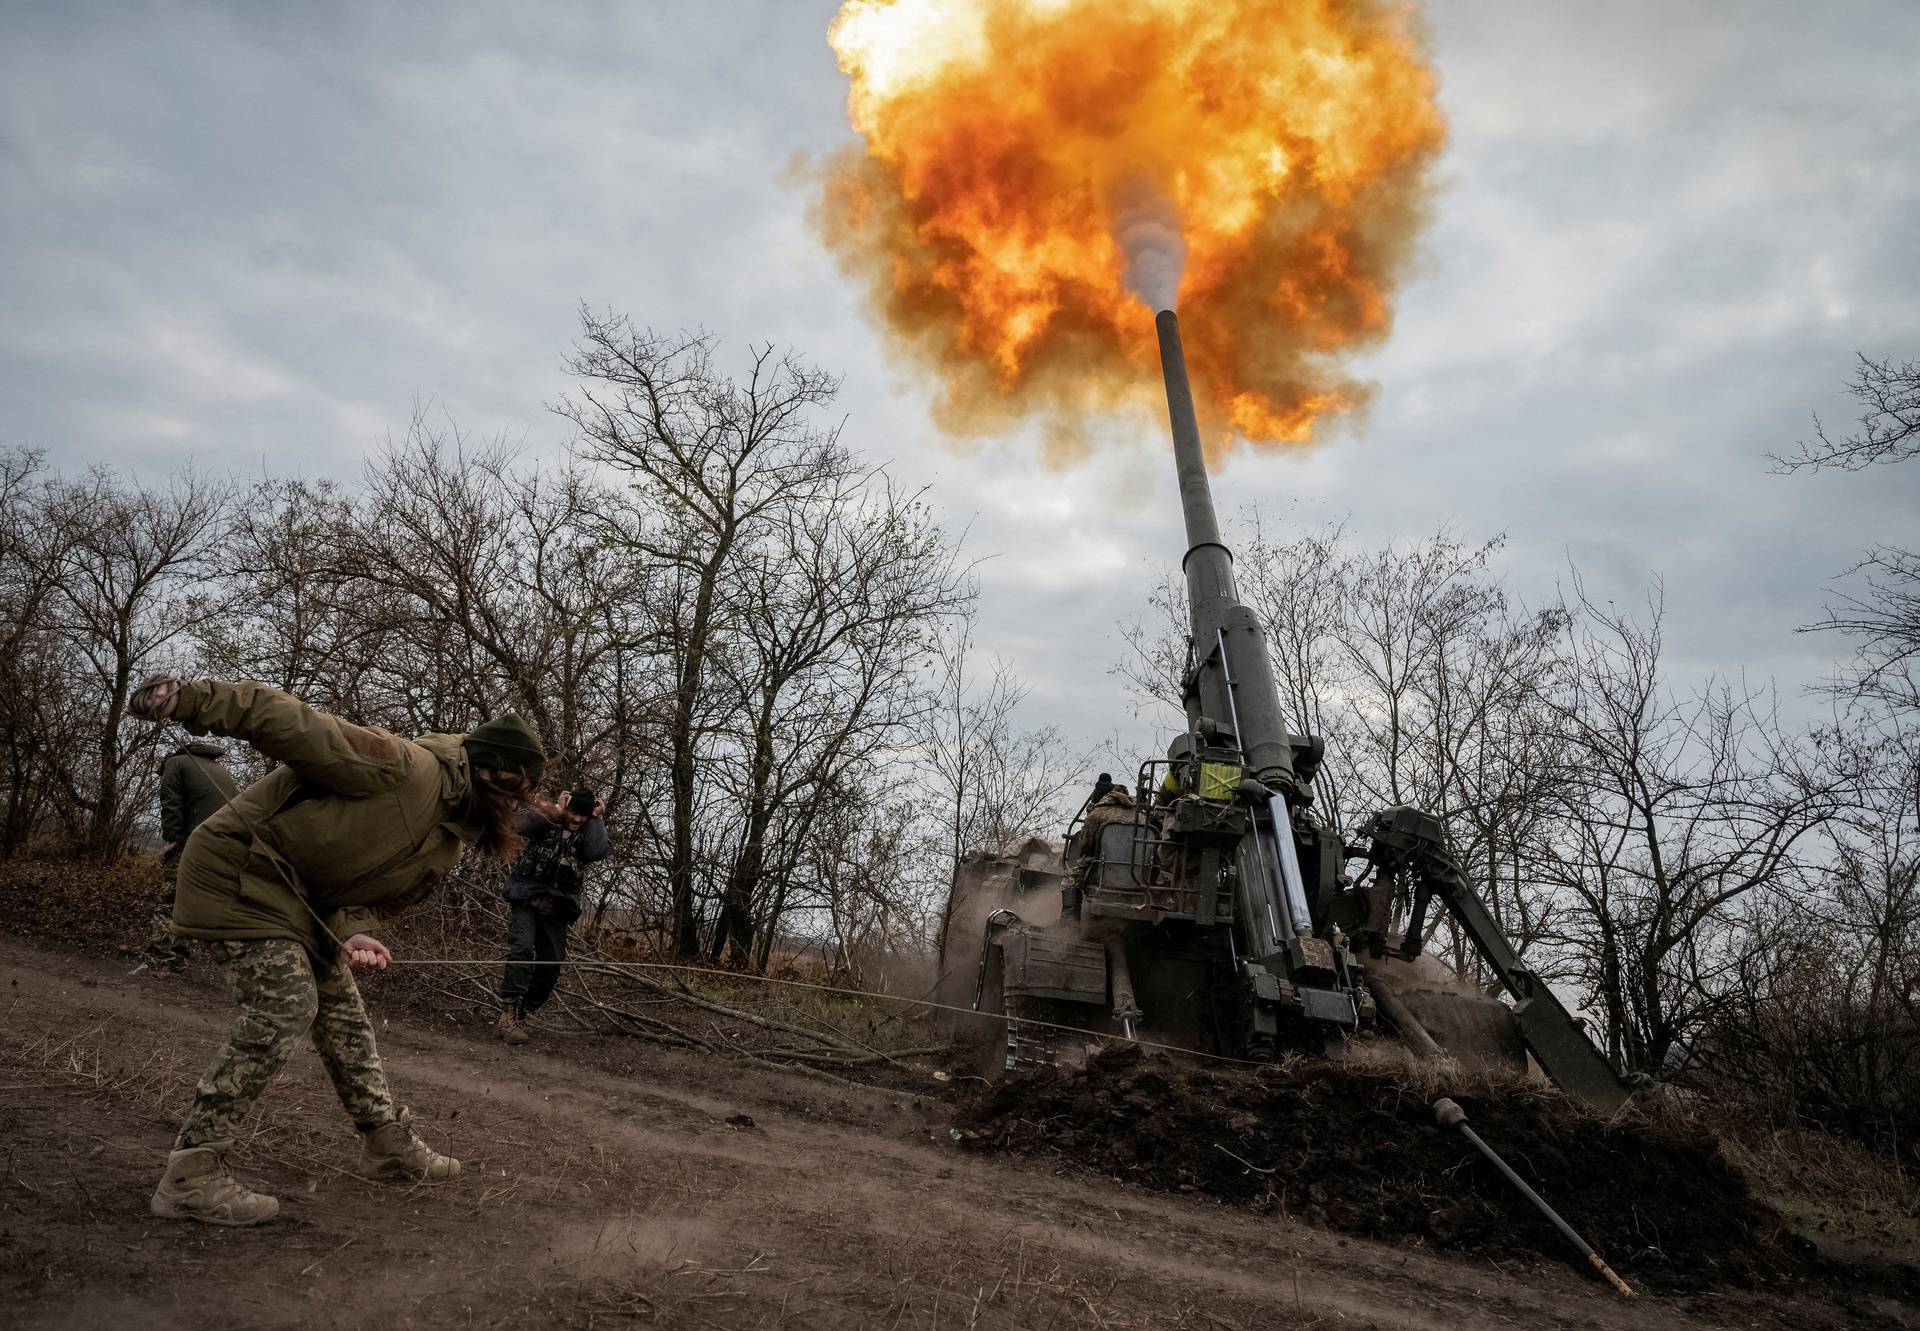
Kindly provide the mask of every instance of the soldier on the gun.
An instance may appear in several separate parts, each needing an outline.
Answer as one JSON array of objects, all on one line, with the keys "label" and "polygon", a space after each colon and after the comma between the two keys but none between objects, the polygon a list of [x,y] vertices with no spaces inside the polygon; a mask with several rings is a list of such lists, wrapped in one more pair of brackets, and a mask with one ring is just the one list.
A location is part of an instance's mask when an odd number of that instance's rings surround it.
[{"label": "soldier on the gun", "polygon": [[507,713],[466,735],[428,735],[412,740],[319,713],[294,696],[260,684],[158,679],[143,684],[129,703],[130,715],[152,721],[178,720],[193,735],[218,734],[242,739],[281,765],[206,820],[189,842],[180,863],[174,924],[181,935],[207,940],[229,967],[240,1016],[222,1050],[201,1080],[150,1204],[153,1215],[223,1225],[253,1225],[273,1219],[279,1202],[240,1184],[225,1164],[239,1122],[277,1075],[302,1034],[310,1036],[363,1143],[357,1172],[375,1179],[413,1184],[451,1179],[461,1162],[434,1152],[414,1133],[407,1110],[395,1106],[350,965],[385,967],[392,954],[372,933],[384,920],[427,898],[471,843],[495,858],[509,859],[519,848],[511,817],[534,788],[545,761],[538,739],[518,716]]},{"label": "soldier on the gun", "polygon": [[1071,881],[1062,891],[1063,900],[1062,917],[1069,919],[1080,919],[1084,887],[1097,881],[1102,863],[1102,831],[1113,823],[1133,823],[1136,811],[1135,801],[1124,784],[1113,782],[1109,774],[1103,772],[1096,784],[1081,826],[1075,835],[1068,867],[1072,875]]},{"label": "soldier on the gun", "polygon": [[197,827],[236,795],[236,785],[221,761],[225,751],[218,745],[195,740],[173,751],[161,764],[159,799],[162,839],[162,866],[151,919],[149,939],[135,973],[151,970],[157,973],[179,974],[188,958],[188,944],[174,933],[173,918],[179,864],[186,842]]},{"label": "soldier on the gun", "polygon": [[1173,834],[1177,815],[1175,806],[1185,795],[1186,786],[1181,777],[1182,767],[1191,765],[1175,762],[1169,764],[1159,786],[1153,814],[1156,834],[1159,839],[1158,862],[1164,880],[1177,883],[1179,874],[1180,852],[1177,840]]}]

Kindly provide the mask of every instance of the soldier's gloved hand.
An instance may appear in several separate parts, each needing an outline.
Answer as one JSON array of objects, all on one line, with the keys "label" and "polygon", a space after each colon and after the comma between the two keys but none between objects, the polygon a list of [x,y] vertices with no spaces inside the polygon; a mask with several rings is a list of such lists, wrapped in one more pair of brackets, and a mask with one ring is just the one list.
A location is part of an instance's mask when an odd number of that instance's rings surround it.
[{"label": "soldier's gloved hand", "polygon": [[169,676],[153,676],[142,683],[132,694],[128,703],[128,711],[134,718],[161,723],[171,718],[177,703],[182,681]]},{"label": "soldier's gloved hand", "polygon": [[380,941],[365,934],[356,934],[346,939],[343,946],[349,965],[361,967],[385,968],[392,958],[390,950]]}]

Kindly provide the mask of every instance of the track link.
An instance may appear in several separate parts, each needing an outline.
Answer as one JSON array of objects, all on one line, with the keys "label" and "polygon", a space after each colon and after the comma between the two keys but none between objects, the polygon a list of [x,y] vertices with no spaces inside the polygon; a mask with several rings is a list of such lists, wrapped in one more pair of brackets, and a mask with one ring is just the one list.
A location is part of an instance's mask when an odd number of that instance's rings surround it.
[{"label": "track link", "polygon": [[1009,1072],[1058,1068],[1062,1032],[1053,1026],[1035,1023],[1052,1019],[1052,1013],[1041,1010],[1046,1006],[1040,1001],[1003,992],[1006,1035],[1006,1067]]}]

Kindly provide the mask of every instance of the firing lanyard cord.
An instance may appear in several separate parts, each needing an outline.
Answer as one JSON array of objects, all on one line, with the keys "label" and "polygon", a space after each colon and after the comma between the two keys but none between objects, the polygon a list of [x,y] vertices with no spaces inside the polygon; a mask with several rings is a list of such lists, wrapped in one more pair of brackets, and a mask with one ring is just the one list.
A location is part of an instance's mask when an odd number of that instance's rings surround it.
[{"label": "firing lanyard cord", "polygon": [[[1041,1019],[983,1012],[974,1008],[812,982],[748,974],[716,968],[667,963],[627,962],[596,960],[508,961],[498,958],[472,959],[418,958],[390,958],[382,969],[403,966],[430,967],[492,967],[507,964],[514,965],[650,971],[707,976],[877,1000],[1007,1022],[1012,1022],[1105,1040],[1114,1038],[1112,1034]],[[1136,1037],[1128,1037],[1129,1044],[1238,1066],[1264,1066],[1259,1062]],[[344,942],[335,935],[309,901],[296,894],[323,932],[345,952]]]},{"label": "firing lanyard cord", "polygon": [[[562,961],[510,961],[503,964],[515,965],[642,970],[717,977],[735,981],[745,980],[763,984],[811,990],[850,997],[859,997],[1001,1021],[1008,1021],[1106,1040],[1117,1038],[1113,1034],[1030,1017],[1017,1017],[933,1001],[818,983],[747,974],[722,969],[672,964],[569,959]],[[1127,1042],[1144,1047],[1242,1066],[1262,1066],[1258,1062],[1135,1037]],[[442,966],[489,967],[503,965],[500,959],[465,960],[455,959],[395,959],[388,960],[387,968],[402,966]]]}]

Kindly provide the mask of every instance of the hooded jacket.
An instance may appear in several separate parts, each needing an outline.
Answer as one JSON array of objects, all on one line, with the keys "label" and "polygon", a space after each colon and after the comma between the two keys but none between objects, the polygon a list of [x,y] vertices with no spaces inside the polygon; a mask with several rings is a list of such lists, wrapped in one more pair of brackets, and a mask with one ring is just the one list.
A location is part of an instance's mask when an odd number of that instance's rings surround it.
[{"label": "hooded jacket", "polygon": [[236,795],[238,789],[231,775],[220,762],[224,751],[217,745],[202,741],[190,743],[175,750],[162,762],[160,778],[160,810],[162,839],[174,846],[176,854],[197,826]]},{"label": "hooded jacket", "polygon": [[298,941],[322,963],[331,963],[340,942],[356,933],[374,933],[383,921],[427,898],[482,829],[472,811],[467,757],[459,735],[427,735],[413,741],[318,712],[288,693],[255,683],[197,682],[182,685],[173,718],[195,735],[211,733],[241,739],[281,765],[208,818],[192,834],[181,859],[174,917],[176,931],[187,937],[228,940],[277,938]]}]

